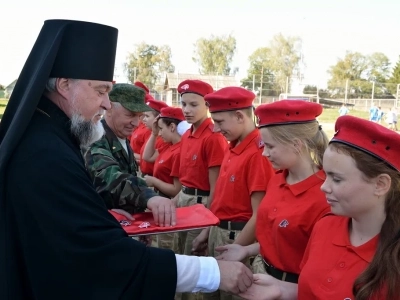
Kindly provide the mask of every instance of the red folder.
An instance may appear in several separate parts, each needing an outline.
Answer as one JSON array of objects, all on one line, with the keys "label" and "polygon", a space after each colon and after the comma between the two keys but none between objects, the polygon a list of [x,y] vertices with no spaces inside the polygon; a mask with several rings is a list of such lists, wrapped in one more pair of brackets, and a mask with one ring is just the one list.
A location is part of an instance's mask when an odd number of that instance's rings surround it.
[{"label": "red folder", "polygon": [[212,226],[215,226],[219,224],[219,220],[211,211],[201,204],[197,204],[188,207],[176,208],[176,226],[163,227],[157,226],[154,221],[153,214],[150,212],[138,213],[132,215],[135,220],[127,220],[125,216],[112,211],[110,212],[120,223],[129,236],[149,235],[170,232],[187,231],[195,229],[200,229]]}]

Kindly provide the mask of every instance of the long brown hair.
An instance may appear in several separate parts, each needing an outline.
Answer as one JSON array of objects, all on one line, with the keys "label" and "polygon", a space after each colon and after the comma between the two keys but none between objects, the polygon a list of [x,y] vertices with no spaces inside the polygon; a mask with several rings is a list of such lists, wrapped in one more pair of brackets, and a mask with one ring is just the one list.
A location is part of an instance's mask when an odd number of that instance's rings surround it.
[{"label": "long brown hair", "polygon": [[354,148],[340,143],[331,143],[330,146],[340,152],[348,155],[354,159],[357,167],[364,175],[368,179],[374,178],[381,174],[388,174],[391,179],[391,186],[385,200],[385,208],[386,218],[381,229],[377,249],[372,261],[363,273],[360,274],[354,283],[353,288],[353,292],[356,300],[368,300],[373,296],[378,297],[382,297],[382,291],[387,292],[383,299],[400,299],[399,293],[400,275],[400,172],[394,169],[381,160]]}]

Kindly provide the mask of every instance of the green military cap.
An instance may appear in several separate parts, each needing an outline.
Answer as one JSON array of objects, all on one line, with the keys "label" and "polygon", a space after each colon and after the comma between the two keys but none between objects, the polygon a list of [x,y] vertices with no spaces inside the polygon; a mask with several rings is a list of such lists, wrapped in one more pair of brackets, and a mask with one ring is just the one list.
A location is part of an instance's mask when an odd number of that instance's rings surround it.
[{"label": "green military cap", "polygon": [[114,84],[109,96],[111,102],[117,102],[121,104],[125,108],[130,111],[135,112],[144,112],[153,110],[145,104],[145,91],[142,89],[131,84],[121,83]]}]

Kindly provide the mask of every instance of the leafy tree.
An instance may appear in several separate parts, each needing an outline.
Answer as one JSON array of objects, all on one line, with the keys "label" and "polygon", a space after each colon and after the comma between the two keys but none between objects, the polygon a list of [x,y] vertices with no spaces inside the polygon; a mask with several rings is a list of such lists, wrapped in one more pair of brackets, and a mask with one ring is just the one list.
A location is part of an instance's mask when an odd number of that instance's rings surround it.
[{"label": "leafy tree", "polygon": [[[250,66],[248,72],[248,76],[241,81],[242,86],[253,89],[253,78],[254,80],[254,87],[255,91],[256,91],[262,88],[264,96],[274,96],[280,93],[275,90],[275,81],[274,76],[271,70],[269,69],[270,49],[266,47],[256,49],[250,56],[249,59]],[[260,84],[262,80],[262,85]]]},{"label": "leafy tree", "polygon": [[5,86],[1,84],[0,85],[0,90],[4,90],[5,88]]},{"label": "leafy tree", "polygon": [[311,85],[306,85],[303,90],[303,94],[316,94],[318,89],[317,90],[317,86]]},{"label": "leafy tree", "polygon": [[[267,85],[268,95],[278,95],[286,90],[287,78],[299,75],[299,67],[301,59],[301,39],[298,37],[286,37],[279,33],[278,35],[274,36],[268,47],[262,47],[255,50],[249,57],[250,66],[247,78],[242,80],[242,85],[246,85],[253,80],[253,75],[256,75],[257,81],[255,86],[259,87],[262,81],[264,91]],[[263,76],[261,81],[261,72]]]},{"label": "leafy tree", "polygon": [[134,51],[128,54],[127,61],[125,64],[125,71],[128,78],[132,83],[137,80],[142,82],[151,87],[155,87],[155,86],[163,72],[174,72],[174,67],[171,62],[171,56],[172,56],[170,47],[166,45],[160,46],[143,43],[136,45]]},{"label": "leafy tree", "polygon": [[396,95],[397,91],[397,85],[400,84],[400,57],[399,55],[399,59],[394,68],[392,72],[392,74],[389,80],[387,81],[389,82],[388,87],[390,91],[393,95]]},{"label": "leafy tree", "polygon": [[385,54],[377,52],[370,55],[364,55],[358,52],[347,51],[344,58],[339,59],[337,63],[329,68],[328,72],[331,77],[328,83],[328,87],[334,96],[339,98],[344,97],[346,81],[349,80],[348,89],[348,97],[353,98],[370,98],[372,93],[373,82],[375,82],[375,87],[374,94],[378,99],[388,95],[388,91],[384,85],[388,78],[390,66],[390,62],[388,58]]},{"label": "leafy tree", "polygon": [[[229,75],[231,72],[231,65],[234,55],[236,51],[236,40],[232,35],[224,36],[215,36],[213,35],[209,38],[201,38],[196,41],[195,46],[193,61],[199,65],[199,71],[201,74],[216,75],[216,74],[223,75]],[[236,68],[233,73],[237,72]]]}]

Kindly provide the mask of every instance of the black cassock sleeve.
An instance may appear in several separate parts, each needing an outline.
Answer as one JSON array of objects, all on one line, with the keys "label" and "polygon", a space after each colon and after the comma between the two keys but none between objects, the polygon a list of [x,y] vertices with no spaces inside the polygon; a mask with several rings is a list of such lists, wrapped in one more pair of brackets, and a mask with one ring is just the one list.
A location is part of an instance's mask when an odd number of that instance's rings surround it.
[{"label": "black cassock sleeve", "polygon": [[7,197],[10,215],[11,225],[16,227],[17,236],[13,236],[17,251],[11,258],[19,260],[18,265],[24,266],[25,270],[19,270],[27,280],[24,286],[30,286],[32,298],[43,300],[52,299],[94,299],[98,300],[129,299],[174,299],[177,277],[175,254],[171,251],[146,247],[142,244],[128,237],[120,225],[108,212],[102,200],[93,187],[78,152],[64,138],[43,135],[38,140],[30,140],[30,146],[23,142],[9,165],[7,184]]}]

